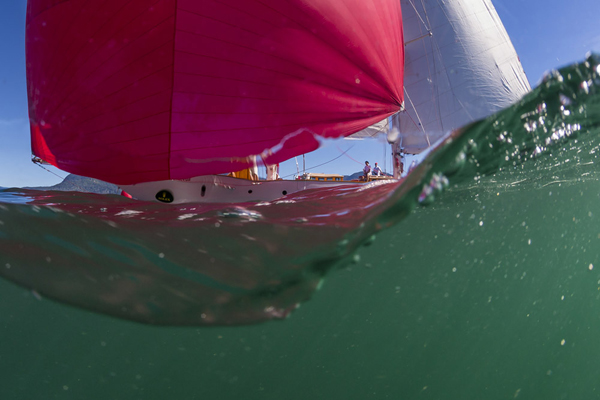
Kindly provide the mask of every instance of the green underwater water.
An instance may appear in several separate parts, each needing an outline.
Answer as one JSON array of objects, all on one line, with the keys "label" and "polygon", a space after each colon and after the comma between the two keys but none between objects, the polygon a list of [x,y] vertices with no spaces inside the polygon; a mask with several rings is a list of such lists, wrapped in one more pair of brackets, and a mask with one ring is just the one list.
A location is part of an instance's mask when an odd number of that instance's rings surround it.
[{"label": "green underwater water", "polygon": [[[596,167],[600,140],[600,103],[597,59],[592,56],[585,62],[552,75],[515,107],[471,126],[425,160],[422,181],[377,218],[382,223],[403,221],[379,232],[375,240],[357,250],[350,263],[334,264],[339,268],[328,273],[324,286],[285,320],[235,327],[157,327],[123,320],[60,304],[5,280],[0,281],[0,399],[472,399],[592,399],[600,397],[600,189]],[[441,191],[441,177],[450,179],[446,189]],[[405,218],[399,215],[413,207],[413,212]]]},{"label": "green underwater water", "polygon": [[237,399],[387,399],[513,399],[596,399],[600,388],[600,225],[599,184],[586,182],[527,190],[520,190],[441,200],[436,207],[419,209],[402,223],[381,234],[373,244],[359,251],[360,261],[330,275],[323,289],[285,321],[240,327],[176,328],[153,327],[86,312],[43,299],[7,282],[1,282],[0,390],[3,399]]}]

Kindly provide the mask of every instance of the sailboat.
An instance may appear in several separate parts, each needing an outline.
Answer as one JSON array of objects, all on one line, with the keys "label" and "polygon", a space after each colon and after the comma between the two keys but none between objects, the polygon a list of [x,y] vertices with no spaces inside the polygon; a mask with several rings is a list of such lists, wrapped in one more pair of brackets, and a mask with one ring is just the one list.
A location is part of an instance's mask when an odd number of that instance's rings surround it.
[{"label": "sailboat", "polygon": [[[485,115],[513,102],[528,89],[515,90],[514,80],[504,79],[506,59],[516,75],[525,77],[513,47],[489,0],[424,0],[418,5],[409,0],[137,0],[126,2],[115,0],[28,0],[26,44],[28,95],[33,156],[65,171],[117,184],[135,198],[171,203],[268,201],[307,189],[354,184],[346,181],[277,180],[276,164],[318,148],[322,139],[358,136],[384,122],[397,158],[404,150],[418,152],[430,147],[434,139],[465,122]],[[476,107],[499,86],[512,95],[492,95],[491,107]],[[256,180],[256,165],[266,165],[270,180]],[[453,114],[452,124],[445,123],[447,113]],[[480,21],[491,18],[493,29]]]},{"label": "sailboat", "polygon": [[235,202],[268,200],[328,182],[294,181],[262,181],[243,179],[225,175],[255,168],[256,164],[272,165],[318,148],[320,139],[347,136],[397,112],[402,105],[403,67],[401,5],[395,0],[346,0],[333,2],[324,0],[137,0],[126,2],[119,0],[60,1],[32,0],[28,1],[26,38],[27,74],[33,155],[63,170],[117,184],[137,199],[171,202]]}]

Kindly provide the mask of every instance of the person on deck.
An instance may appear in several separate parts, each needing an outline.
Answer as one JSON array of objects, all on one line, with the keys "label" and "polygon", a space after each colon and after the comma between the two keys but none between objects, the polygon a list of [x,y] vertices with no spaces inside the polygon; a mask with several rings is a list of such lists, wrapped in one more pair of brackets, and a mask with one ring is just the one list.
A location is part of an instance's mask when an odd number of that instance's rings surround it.
[{"label": "person on deck", "polygon": [[374,174],[372,175],[381,176],[382,172],[381,168],[379,167],[377,162],[376,162],[372,172]]},{"label": "person on deck", "polygon": [[363,168],[363,172],[364,174],[362,178],[363,178],[366,182],[371,174],[371,166],[370,166],[368,161],[365,161],[365,167]]},{"label": "person on deck", "polygon": [[267,164],[265,165],[266,169],[267,180],[279,180],[281,179],[278,172],[279,170],[279,164]]}]

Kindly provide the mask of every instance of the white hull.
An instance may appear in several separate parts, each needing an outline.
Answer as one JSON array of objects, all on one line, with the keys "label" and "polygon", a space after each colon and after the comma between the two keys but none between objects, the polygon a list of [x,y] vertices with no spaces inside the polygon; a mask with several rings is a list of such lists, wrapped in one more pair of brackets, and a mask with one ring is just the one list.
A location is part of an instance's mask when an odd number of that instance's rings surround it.
[{"label": "white hull", "polygon": [[233,203],[271,201],[299,191],[320,188],[326,188],[347,185],[356,185],[361,183],[345,181],[285,180],[263,181],[252,181],[219,175],[198,176],[187,180],[169,180],[143,183],[131,185],[121,185],[122,189],[136,199],[148,201],[161,201],[157,199],[164,196],[172,198],[172,201],[162,201],[170,203]]}]

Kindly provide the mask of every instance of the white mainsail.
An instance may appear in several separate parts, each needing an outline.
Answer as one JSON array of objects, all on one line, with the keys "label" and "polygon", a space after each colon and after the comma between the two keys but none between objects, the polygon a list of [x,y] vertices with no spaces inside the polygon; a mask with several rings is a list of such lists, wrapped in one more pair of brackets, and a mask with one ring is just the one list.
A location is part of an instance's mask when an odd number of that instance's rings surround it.
[{"label": "white mainsail", "polygon": [[[401,0],[404,30],[405,50],[405,109],[392,118],[391,127],[399,128],[401,145],[406,153],[417,154],[424,150],[449,131],[494,113],[518,100],[531,89],[512,43],[493,5],[490,0]],[[389,125],[386,121],[355,134],[354,138],[373,137],[375,132],[389,130]]]},{"label": "white mainsail", "polygon": [[402,147],[409,153],[418,153],[428,147],[447,132],[473,121],[487,116],[515,102],[531,89],[512,43],[495,9],[490,0],[402,0],[405,46],[405,111],[395,116],[393,125],[398,126],[402,139]]}]

